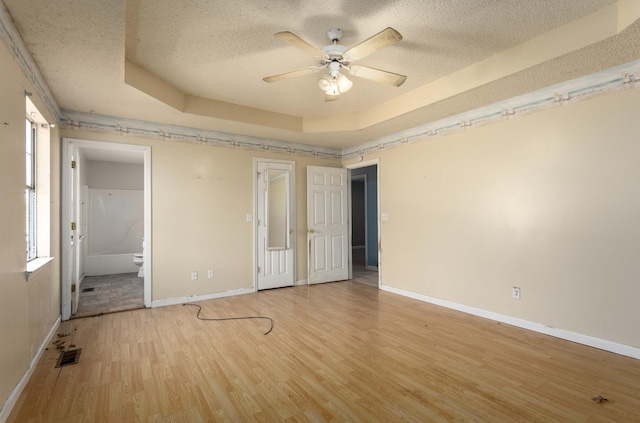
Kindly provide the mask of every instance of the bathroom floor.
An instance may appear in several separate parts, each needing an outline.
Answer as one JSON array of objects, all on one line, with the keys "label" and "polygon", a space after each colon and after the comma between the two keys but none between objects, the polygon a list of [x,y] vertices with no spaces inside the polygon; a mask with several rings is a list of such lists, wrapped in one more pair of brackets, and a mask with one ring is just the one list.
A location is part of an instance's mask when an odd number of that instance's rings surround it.
[{"label": "bathroom floor", "polygon": [[88,276],[84,278],[80,286],[80,295],[78,311],[72,318],[85,317],[114,312],[135,309],[144,307],[144,296],[143,292],[144,282],[143,278],[137,277],[137,273],[97,276]]}]

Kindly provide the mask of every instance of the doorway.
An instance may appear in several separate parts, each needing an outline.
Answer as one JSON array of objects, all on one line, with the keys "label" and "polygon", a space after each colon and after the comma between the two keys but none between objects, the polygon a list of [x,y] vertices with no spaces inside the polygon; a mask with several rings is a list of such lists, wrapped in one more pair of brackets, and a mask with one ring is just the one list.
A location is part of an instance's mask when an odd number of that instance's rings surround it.
[{"label": "doorway", "polygon": [[351,231],[352,247],[351,254],[352,276],[353,280],[359,282],[374,286],[379,286],[379,255],[378,200],[378,162],[361,163],[350,168],[350,177]]},{"label": "doorway", "polygon": [[[63,163],[70,164],[62,166],[62,291],[61,312],[63,321],[73,317],[99,314],[151,306],[151,270],[150,174],[151,162],[150,147],[144,146],[63,138]],[[133,263],[134,254],[142,254],[142,266]]]}]

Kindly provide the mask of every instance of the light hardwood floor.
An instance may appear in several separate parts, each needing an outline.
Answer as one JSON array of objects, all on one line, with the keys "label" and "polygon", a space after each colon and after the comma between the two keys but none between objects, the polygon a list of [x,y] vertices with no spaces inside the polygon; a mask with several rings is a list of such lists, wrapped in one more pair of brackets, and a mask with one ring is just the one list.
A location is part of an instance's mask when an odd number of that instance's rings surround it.
[{"label": "light hardwood floor", "polygon": [[[265,336],[269,321],[255,320],[216,322],[196,320],[196,307],[174,306],[137,310],[64,322],[60,330],[72,334],[62,339],[83,349],[79,364],[54,369],[58,355],[53,346],[46,351],[8,421],[16,422],[253,421],[447,422],[454,421],[498,422],[627,422],[640,421],[640,361],[476,317],[388,293],[366,285],[349,281],[311,286],[299,286],[201,302],[203,317],[266,315],[275,319],[274,331]],[[599,395],[609,400],[599,404],[590,399]]]}]

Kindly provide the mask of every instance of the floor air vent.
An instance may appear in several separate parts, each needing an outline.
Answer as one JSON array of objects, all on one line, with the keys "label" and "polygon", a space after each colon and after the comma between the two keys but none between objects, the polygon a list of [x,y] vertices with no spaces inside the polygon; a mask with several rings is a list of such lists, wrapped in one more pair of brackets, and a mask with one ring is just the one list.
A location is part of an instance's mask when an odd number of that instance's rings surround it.
[{"label": "floor air vent", "polygon": [[57,368],[78,363],[80,356],[82,348],[78,349],[61,352],[60,356],[55,367]]},{"label": "floor air vent", "polygon": [[88,287],[90,288],[85,288],[81,291],[84,292],[90,292],[94,291],[95,288],[93,287]]}]

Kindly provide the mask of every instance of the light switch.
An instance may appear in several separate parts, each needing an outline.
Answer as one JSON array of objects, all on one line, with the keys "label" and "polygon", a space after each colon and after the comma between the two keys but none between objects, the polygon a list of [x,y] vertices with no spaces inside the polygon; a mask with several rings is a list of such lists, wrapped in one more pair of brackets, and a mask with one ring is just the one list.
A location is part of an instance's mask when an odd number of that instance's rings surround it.
[{"label": "light switch", "polygon": [[253,218],[252,220],[252,214],[246,214],[246,222],[252,222]]},{"label": "light switch", "polygon": [[381,215],[381,219],[383,222],[387,222],[389,219],[388,213],[382,213]]}]

